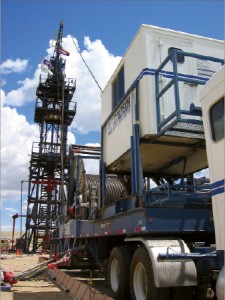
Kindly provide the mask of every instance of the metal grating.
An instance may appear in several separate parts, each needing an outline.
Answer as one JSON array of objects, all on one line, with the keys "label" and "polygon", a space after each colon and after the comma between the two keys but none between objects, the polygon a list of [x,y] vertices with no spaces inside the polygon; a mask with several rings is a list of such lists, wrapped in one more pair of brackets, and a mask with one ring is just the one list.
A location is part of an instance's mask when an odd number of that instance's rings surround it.
[{"label": "metal grating", "polygon": [[170,127],[165,131],[164,135],[171,136],[183,137],[188,138],[203,139],[203,140],[205,139],[203,125],[201,124],[192,123],[183,121],[179,121],[179,122],[174,125],[175,126]]}]

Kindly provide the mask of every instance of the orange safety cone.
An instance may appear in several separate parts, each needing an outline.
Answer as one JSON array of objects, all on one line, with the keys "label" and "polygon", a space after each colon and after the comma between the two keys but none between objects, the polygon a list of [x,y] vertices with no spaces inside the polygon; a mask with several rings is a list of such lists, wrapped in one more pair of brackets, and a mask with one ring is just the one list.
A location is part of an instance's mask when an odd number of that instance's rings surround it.
[{"label": "orange safety cone", "polygon": [[16,249],[16,256],[19,256],[20,254],[20,253],[19,249]]}]

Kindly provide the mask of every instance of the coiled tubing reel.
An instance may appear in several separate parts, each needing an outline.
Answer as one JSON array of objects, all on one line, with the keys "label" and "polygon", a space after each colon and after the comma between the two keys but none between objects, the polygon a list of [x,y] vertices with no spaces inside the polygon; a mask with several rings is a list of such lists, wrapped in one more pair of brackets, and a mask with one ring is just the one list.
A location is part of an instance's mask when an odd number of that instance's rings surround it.
[{"label": "coiled tubing reel", "polygon": [[[71,206],[69,210],[70,214],[74,217],[84,219],[97,219],[97,211],[101,208],[100,197],[100,176],[92,174],[86,174],[83,158],[79,162],[79,182],[76,181],[77,175],[77,171],[76,160],[74,160],[73,171],[73,179],[74,177],[73,186],[73,197],[71,197],[70,202]],[[117,200],[122,198],[129,194],[129,189],[129,178],[127,179],[121,176],[113,175],[106,175],[105,192],[105,206],[109,205]]]}]

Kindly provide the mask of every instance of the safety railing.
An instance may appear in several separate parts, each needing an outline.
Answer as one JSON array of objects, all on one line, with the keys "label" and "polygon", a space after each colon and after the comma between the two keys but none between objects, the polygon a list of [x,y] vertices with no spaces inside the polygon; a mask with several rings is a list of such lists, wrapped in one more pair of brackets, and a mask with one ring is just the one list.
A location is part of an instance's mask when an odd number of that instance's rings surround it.
[{"label": "safety railing", "polygon": [[[200,107],[196,107],[193,103],[190,105],[189,110],[185,110],[181,108],[179,84],[180,82],[184,82],[190,86],[194,86],[203,85],[207,82],[210,77],[209,70],[207,74],[202,73],[202,76],[199,72],[198,76],[184,74],[178,73],[178,58],[183,57],[183,58],[187,57],[196,59],[206,61],[217,63],[223,65],[225,60],[218,58],[191,53],[185,52],[181,50],[173,48],[171,52],[155,72],[156,105],[157,111],[157,127],[158,135],[171,134],[171,135],[196,137],[203,138],[204,134],[202,124],[201,115],[201,111]],[[171,100],[175,102],[169,104],[174,107],[174,111],[167,116],[161,120],[161,113],[160,102],[169,90],[171,88],[173,88],[174,95]],[[160,89],[160,81],[164,77],[170,79],[163,88]],[[172,62],[172,72],[165,71],[164,69],[171,60]],[[210,73],[213,75],[213,72]]]},{"label": "safety railing", "polygon": [[170,184],[166,183],[166,184],[161,185],[151,189],[144,192],[145,202],[147,206],[162,207],[177,207],[192,206],[190,205],[197,206],[202,206],[206,207],[211,205],[211,193],[210,184],[197,185],[177,184]]}]

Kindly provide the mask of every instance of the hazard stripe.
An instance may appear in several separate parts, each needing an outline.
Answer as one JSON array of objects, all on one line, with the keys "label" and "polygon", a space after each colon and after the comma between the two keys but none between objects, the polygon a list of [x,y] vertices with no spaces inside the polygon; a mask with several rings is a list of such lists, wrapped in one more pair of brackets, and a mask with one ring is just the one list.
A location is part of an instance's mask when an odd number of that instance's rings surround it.
[{"label": "hazard stripe", "polygon": [[79,282],[78,286],[75,292],[75,297],[81,285],[81,282]]},{"label": "hazard stripe", "polygon": [[88,285],[85,290],[81,299],[85,299],[84,298],[89,288]]}]

